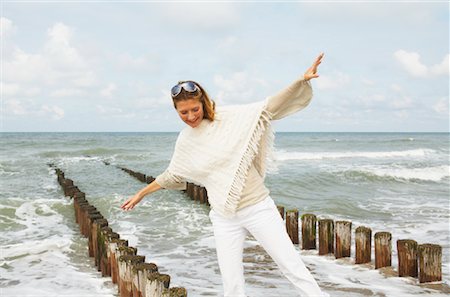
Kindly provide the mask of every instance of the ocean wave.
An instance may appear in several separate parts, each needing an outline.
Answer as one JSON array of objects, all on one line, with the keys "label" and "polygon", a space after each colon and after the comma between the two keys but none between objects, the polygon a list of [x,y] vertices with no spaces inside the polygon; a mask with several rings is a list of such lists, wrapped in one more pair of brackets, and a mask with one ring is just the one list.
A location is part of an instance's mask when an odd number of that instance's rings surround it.
[{"label": "ocean wave", "polygon": [[372,180],[375,178],[385,178],[395,180],[413,180],[428,181],[439,182],[445,179],[450,178],[450,166],[446,165],[437,166],[420,168],[404,168],[382,167],[377,167],[373,166],[369,167],[359,167],[344,172],[344,174],[355,177],[363,177]]},{"label": "ocean wave", "polygon": [[387,158],[410,157],[420,157],[428,155],[435,153],[435,150],[429,149],[413,149],[415,150],[392,151],[364,152],[360,151],[352,152],[296,152],[276,151],[275,154],[277,161],[298,160],[317,160],[328,159],[351,158]]}]

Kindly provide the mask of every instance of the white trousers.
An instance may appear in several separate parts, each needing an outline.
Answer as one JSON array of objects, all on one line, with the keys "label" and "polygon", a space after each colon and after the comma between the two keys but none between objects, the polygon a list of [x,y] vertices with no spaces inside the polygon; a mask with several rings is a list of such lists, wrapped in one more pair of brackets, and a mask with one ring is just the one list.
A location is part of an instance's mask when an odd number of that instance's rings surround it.
[{"label": "white trousers", "polygon": [[243,253],[244,242],[248,230],[267,252],[276,263],[285,276],[297,289],[300,296],[309,297],[327,296],[322,293],[317,283],[301,259],[300,254],[296,250],[288,234],[283,220],[272,198],[269,196],[262,201],[237,211],[234,217],[230,219],[224,217],[212,210],[210,211],[209,216],[213,226],[218,261],[223,283],[224,293],[224,297],[246,297],[244,288]]}]

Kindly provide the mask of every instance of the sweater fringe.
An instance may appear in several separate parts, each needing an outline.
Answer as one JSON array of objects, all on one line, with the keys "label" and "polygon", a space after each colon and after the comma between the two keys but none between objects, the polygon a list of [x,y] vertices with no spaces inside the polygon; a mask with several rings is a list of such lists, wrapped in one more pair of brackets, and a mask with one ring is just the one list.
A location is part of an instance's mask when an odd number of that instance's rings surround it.
[{"label": "sweater fringe", "polygon": [[237,208],[246,179],[247,178],[249,169],[253,160],[260,150],[261,163],[260,170],[264,177],[267,164],[270,169],[276,168],[273,166],[274,162],[273,154],[274,134],[270,121],[272,117],[271,113],[264,108],[261,113],[256,126],[253,132],[248,145],[244,153],[237,170],[230,188],[229,194],[225,203],[224,208],[229,214],[234,214]]}]

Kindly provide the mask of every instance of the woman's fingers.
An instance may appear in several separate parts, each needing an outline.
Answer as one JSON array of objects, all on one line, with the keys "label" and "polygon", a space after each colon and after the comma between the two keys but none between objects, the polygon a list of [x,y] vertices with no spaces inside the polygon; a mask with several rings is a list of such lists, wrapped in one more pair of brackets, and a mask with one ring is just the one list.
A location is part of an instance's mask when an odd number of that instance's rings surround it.
[{"label": "woman's fingers", "polygon": [[121,206],[122,209],[124,210],[128,210],[133,208],[134,206],[132,202],[133,198],[134,197],[127,199]]}]

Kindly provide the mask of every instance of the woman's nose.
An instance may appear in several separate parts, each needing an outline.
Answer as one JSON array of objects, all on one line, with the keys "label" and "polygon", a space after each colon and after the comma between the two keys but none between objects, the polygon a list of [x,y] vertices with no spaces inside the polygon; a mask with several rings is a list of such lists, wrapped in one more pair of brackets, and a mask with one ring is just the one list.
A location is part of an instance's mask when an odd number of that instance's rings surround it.
[{"label": "woman's nose", "polygon": [[193,113],[189,113],[188,116],[188,120],[193,120],[195,117]]}]

